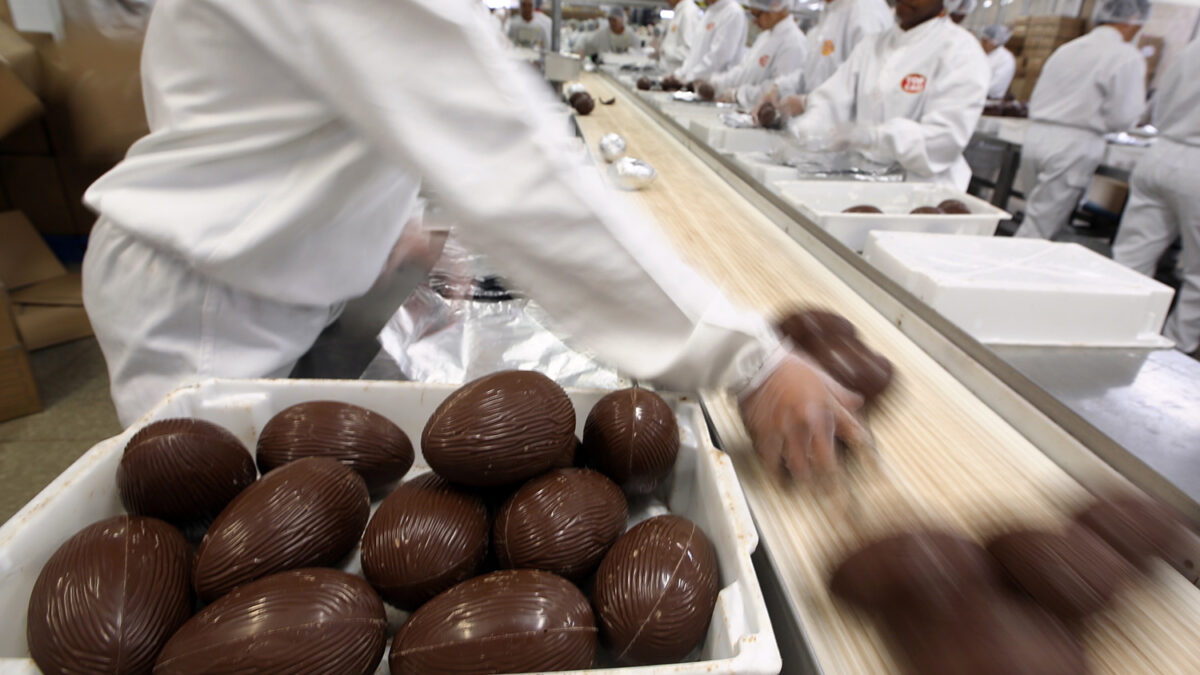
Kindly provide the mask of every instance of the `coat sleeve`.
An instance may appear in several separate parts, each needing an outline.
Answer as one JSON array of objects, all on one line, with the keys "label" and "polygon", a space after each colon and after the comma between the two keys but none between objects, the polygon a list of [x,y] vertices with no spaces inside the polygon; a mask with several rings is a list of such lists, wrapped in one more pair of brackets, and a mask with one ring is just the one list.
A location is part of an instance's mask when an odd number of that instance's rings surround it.
[{"label": "coat sleeve", "polygon": [[686,64],[680,71],[680,79],[685,82],[711,77],[725,64],[730,63],[744,47],[743,42],[745,38],[745,18],[741,13],[727,15],[724,21],[713,28],[714,33],[707,49],[700,52],[695,52],[689,57],[690,65]]},{"label": "coat sleeve", "polygon": [[852,121],[859,77],[861,72],[861,65],[865,58],[869,45],[864,43],[860,45],[829,79],[807,95],[807,111],[789,122],[789,131],[798,138],[806,140],[828,136],[838,126]]},{"label": "coat sleeve", "polygon": [[1015,73],[1015,60],[1011,56],[1003,59],[991,73],[991,80],[989,85],[988,98],[997,99],[1003,98],[1010,86]]},{"label": "coat sleeve", "polygon": [[[485,251],[499,272],[541,304],[567,337],[628,374],[684,391],[709,386],[744,387],[780,347],[777,336],[763,317],[732,305],[712,284],[683,262],[651,218],[605,186],[598,170],[575,163],[545,129],[554,126],[546,111],[551,97],[506,56],[471,3],[447,3],[442,0],[383,2],[376,0],[194,0],[211,2],[230,14],[327,106],[388,156],[422,174],[425,191],[436,198],[455,219],[457,234],[474,250]],[[393,67],[420,58],[421,68]]]},{"label": "coat sleeve", "polygon": [[1110,74],[1105,87],[1106,103],[1104,107],[1107,131],[1114,132],[1130,129],[1142,115],[1146,107],[1146,94],[1145,90],[1146,70],[1145,60],[1139,56],[1124,60]]}]

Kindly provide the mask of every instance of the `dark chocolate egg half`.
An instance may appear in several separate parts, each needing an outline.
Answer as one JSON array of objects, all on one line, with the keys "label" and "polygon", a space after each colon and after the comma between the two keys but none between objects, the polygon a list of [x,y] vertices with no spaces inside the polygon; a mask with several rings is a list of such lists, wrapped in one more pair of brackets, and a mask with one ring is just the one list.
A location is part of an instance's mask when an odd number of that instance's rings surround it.
[{"label": "dark chocolate egg half", "polygon": [[712,101],[715,97],[716,93],[714,88],[709,82],[701,82],[696,87],[696,93],[702,101]]},{"label": "dark chocolate egg half", "polygon": [[874,541],[851,554],[838,565],[831,578],[830,587],[835,595],[864,609],[883,611],[904,610],[919,611],[924,614],[951,614],[964,600],[981,593],[991,593],[999,587],[1002,579],[996,561],[977,543],[951,533],[935,531],[918,531],[893,535]]},{"label": "dark chocolate egg half", "polygon": [[585,93],[575,98],[572,104],[577,114],[586,116],[591,113],[595,107],[595,101],[591,96]]},{"label": "dark chocolate egg half", "polygon": [[596,573],[592,598],[600,626],[602,642],[622,664],[661,664],[680,661],[705,638],[719,589],[719,571],[715,550],[701,529],[689,520],[676,515],[662,515],[643,521],[619,538],[606,555]]},{"label": "dark chocolate egg half", "polygon": [[855,337],[834,336],[822,341],[812,343],[805,351],[835,380],[848,389],[858,393],[868,401],[880,395],[891,383],[894,373],[893,367],[890,361],[881,355],[873,351]]},{"label": "dark chocolate egg half", "polygon": [[882,210],[875,206],[871,205],[856,205],[843,210],[842,213],[852,213],[875,214],[883,214]]},{"label": "dark chocolate egg half", "polygon": [[1076,525],[1063,533],[1032,530],[1015,531],[993,538],[986,548],[1000,563],[1013,581],[1043,607],[1061,618],[1074,621],[1101,610],[1107,605],[1119,587],[1132,573],[1132,566],[1107,544],[1085,528]]},{"label": "dark chocolate egg half", "polygon": [[151,423],[136,433],[127,444],[117,471],[117,484],[123,505],[130,513],[163,519],[184,529],[203,528],[240,492],[255,480],[257,474],[251,454],[232,433],[213,423],[191,418],[175,418]]},{"label": "dark chocolate egg half", "polygon": [[1075,520],[1095,533],[1129,561],[1145,570],[1153,557],[1159,557],[1189,576],[1194,575],[1200,560],[1192,560],[1185,547],[1185,533],[1179,517],[1162,503],[1137,495],[1122,495],[1098,500],[1076,515]]},{"label": "dark chocolate egg half", "polygon": [[968,206],[960,200],[954,199],[947,199],[938,204],[937,209],[944,214],[970,214],[971,212]]},{"label": "dark chocolate egg half", "polygon": [[454,483],[479,487],[506,485],[522,481],[542,473],[556,464],[574,447],[575,412],[568,396],[559,385],[540,373],[514,370],[500,372],[477,379],[456,390],[437,408],[426,424],[422,436],[422,447],[425,459],[437,473]]},{"label": "dark chocolate egg half", "polygon": [[597,633],[591,605],[574,584],[553,574],[536,570],[501,570],[463,582],[432,599],[415,612],[401,628],[392,642],[389,663],[392,675],[424,675],[428,673],[517,673],[585,669],[591,666],[596,653]]},{"label": "dark chocolate egg half", "polygon": [[166,640],[190,617],[192,604],[189,580],[191,549],[181,534],[164,521],[138,516],[118,516],[88,526],[67,540],[47,561],[34,584],[28,607],[26,636],[30,653],[41,672],[48,674],[93,672],[102,673],[149,673]]},{"label": "dark chocolate egg half", "polygon": [[648,77],[643,76],[637,80],[636,85],[638,90],[648,90],[652,89],[653,85],[653,81]]},{"label": "dark chocolate egg half", "polygon": [[285,570],[336,564],[355,546],[369,517],[370,505],[368,492],[362,477],[336,460],[320,457],[308,457],[287,464],[267,474],[236,497],[214,520],[196,552],[193,583],[200,600],[211,602],[241,584]]},{"label": "dark chocolate egg half", "polygon": [[243,585],[206,607],[179,629],[162,650],[153,672],[157,675],[260,673],[320,673],[324,675],[366,675],[374,672],[385,650],[387,625],[383,603],[363,579],[335,569],[311,568],[277,573]]},{"label": "dark chocolate egg half", "polygon": [[413,446],[403,430],[379,413],[351,404],[334,401],[311,401],[288,407],[271,418],[262,430],[257,443],[257,463],[263,473],[294,460],[310,456],[327,457],[340,461],[358,472],[373,494],[378,494],[402,478],[414,462]]},{"label": "dark chocolate egg half", "polygon": [[841,315],[829,311],[814,309],[800,309],[786,315],[779,321],[778,329],[798,346],[805,349],[834,337],[856,337],[857,333],[855,326]]},{"label": "dark chocolate egg half", "polygon": [[435,473],[428,473],[402,484],[382,502],[368,524],[363,537],[361,559],[364,576],[387,602],[410,612],[444,590],[479,573],[487,555],[490,518],[483,499],[453,486]]},{"label": "dark chocolate egg half", "polygon": [[640,495],[652,492],[672,471],[680,445],[679,431],[674,413],[666,402],[654,392],[638,387],[608,393],[592,408],[585,422],[583,441],[585,454],[589,465],[605,474],[630,494]]},{"label": "dark chocolate egg half", "polygon": [[493,539],[498,564],[503,568],[525,568],[549,571],[578,583],[594,571],[609,548],[624,531],[628,512],[625,496],[617,485],[601,473],[586,469],[567,468],[555,470],[528,481],[511,496],[500,509],[493,527]]},{"label": "dark chocolate egg half", "polygon": [[931,206],[920,206],[910,211],[910,214],[933,215],[939,215],[943,213],[937,207]]},{"label": "dark chocolate egg half", "polygon": [[778,128],[778,124],[781,120],[777,109],[773,103],[769,102],[764,102],[759,108],[757,113],[758,119],[758,123],[765,128]]}]

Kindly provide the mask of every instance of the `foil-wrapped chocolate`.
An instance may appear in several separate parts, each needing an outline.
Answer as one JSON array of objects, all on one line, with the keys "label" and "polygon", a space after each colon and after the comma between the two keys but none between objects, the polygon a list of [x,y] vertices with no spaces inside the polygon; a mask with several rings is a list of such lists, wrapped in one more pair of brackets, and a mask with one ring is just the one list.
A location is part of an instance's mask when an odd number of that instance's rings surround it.
[{"label": "foil-wrapped chocolate", "polygon": [[607,162],[611,162],[615,161],[623,156],[626,150],[627,145],[625,139],[617,133],[610,133],[604,135],[599,142],[599,148],[602,158]]},{"label": "foil-wrapped chocolate", "polygon": [[626,156],[619,159],[610,165],[608,172],[611,181],[618,187],[625,190],[640,190],[650,185],[657,177],[657,172],[650,164],[642,160]]}]

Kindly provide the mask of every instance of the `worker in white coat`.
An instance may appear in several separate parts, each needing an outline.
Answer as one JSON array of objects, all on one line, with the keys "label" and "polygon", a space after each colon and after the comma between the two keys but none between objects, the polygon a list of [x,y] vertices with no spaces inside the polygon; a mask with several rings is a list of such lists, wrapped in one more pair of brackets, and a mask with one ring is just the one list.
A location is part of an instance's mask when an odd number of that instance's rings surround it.
[{"label": "worker in white coat", "polygon": [[1163,333],[1174,340],[1178,349],[1200,358],[1200,40],[1193,39],[1160,81],[1154,120],[1159,132],[1156,141],[1137,164],[1130,181],[1131,191],[1113,247],[1114,260],[1152,277],[1160,257],[1177,238],[1183,239],[1180,263],[1183,278],[1175,306]]},{"label": "worker in white coat", "polygon": [[962,154],[981,115],[990,76],[985,55],[975,37],[942,15],[942,0],[902,0],[896,4],[896,26],[863,41],[836,74],[808,95],[805,112],[789,121],[789,130],[810,150],[855,151],[877,163],[898,163],[905,169],[908,180],[937,183],[965,190],[972,174]]},{"label": "worker in white coat", "polygon": [[335,306],[366,292],[384,269],[393,244],[409,234],[422,186],[439,199],[464,246],[487,253],[490,264],[512,284],[536,299],[573,341],[629,375],[678,390],[725,386],[738,395],[747,428],[767,463],[799,473],[835,466],[835,436],[860,444],[866,434],[850,412],[860,402],[786,345],[763,317],[736,306],[682,261],[652,220],[605,185],[600,173],[582,170],[560,141],[548,91],[522,64],[510,59],[477,3],[438,0],[305,2],[286,0],[159,0],[144,43],[143,75],[150,133],[132,146],[124,160],[87,190],[86,202],[100,213],[83,265],[84,301],[108,366],[114,399],[123,424],[130,424],[173,389],[207,377],[286,376],[328,322]]},{"label": "worker in white coat", "polygon": [[774,78],[802,67],[807,57],[808,45],[804,34],[793,19],[794,0],[743,0],[760,32],[751,48],[747,51],[738,65],[712,77],[709,81],[721,100],[738,103],[748,107],[757,103],[772,84]]},{"label": "worker in white coat", "polygon": [[666,72],[671,72],[681,67],[694,47],[699,43],[703,24],[703,13],[693,0],[667,0],[674,13],[667,27],[658,49],[662,69]]},{"label": "worker in white coat", "polygon": [[988,91],[988,99],[1004,99],[1007,93],[1015,74],[1015,57],[1005,46],[1012,34],[1012,30],[1004,25],[997,24],[986,27],[980,38],[981,46],[986,54],[991,73],[991,78]]},{"label": "worker in white coat", "polygon": [[716,0],[707,5],[700,38],[683,65],[671,73],[672,77],[684,83],[707,79],[737,65],[746,48],[747,34],[747,23],[744,9],[734,0]]},{"label": "worker in white coat", "polygon": [[1024,138],[1020,171],[1026,202],[1025,217],[1015,236],[1051,239],[1067,224],[1103,158],[1106,144],[1104,134],[1131,128],[1145,110],[1146,59],[1130,44],[1149,14],[1150,0],[1100,0],[1093,15],[1096,26],[1091,32],[1058,48],[1048,59],[1031,96],[1028,115],[1031,122]]},{"label": "worker in white coat", "polygon": [[577,51],[588,56],[596,54],[613,53],[624,53],[632,49],[640,49],[643,44],[642,38],[626,27],[626,14],[622,8],[617,7],[610,10],[607,17],[607,23],[583,38]]},{"label": "worker in white coat", "polygon": [[535,11],[533,0],[520,0],[518,16],[508,18],[507,33],[510,41],[517,46],[534,49],[549,49],[552,43],[551,36],[553,25],[552,19],[544,13]]}]

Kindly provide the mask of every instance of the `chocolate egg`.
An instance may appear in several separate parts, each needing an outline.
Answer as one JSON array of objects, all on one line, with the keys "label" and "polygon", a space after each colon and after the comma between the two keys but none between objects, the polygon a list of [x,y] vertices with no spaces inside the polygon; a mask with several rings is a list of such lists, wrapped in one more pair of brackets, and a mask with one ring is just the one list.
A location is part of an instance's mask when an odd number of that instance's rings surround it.
[{"label": "chocolate egg", "polygon": [[202,601],[211,602],[236,587],[258,578],[290,569],[336,564],[355,546],[369,517],[370,503],[366,486],[358,474],[338,461],[322,457],[308,457],[291,462],[268,473],[237,496],[214,520],[197,550],[193,578],[194,587]]},{"label": "chocolate egg", "polygon": [[35,582],[28,606],[26,634],[30,653],[42,673],[148,673],[169,636],[191,615],[192,602],[189,584],[190,547],[179,532],[164,521],[138,516],[117,516],[88,526],[67,540],[47,561]]},{"label": "chocolate egg", "polygon": [[894,373],[892,363],[884,357],[871,350],[855,337],[834,336],[805,348],[807,353],[835,380],[846,388],[858,393],[867,401],[879,396],[890,384]]},{"label": "chocolate egg", "polygon": [[661,81],[661,88],[665,91],[673,92],[681,89],[684,85],[678,79],[673,76],[668,76]]},{"label": "chocolate egg", "polygon": [[575,110],[577,114],[586,116],[594,110],[595,106],[595,101],[589,94],[583,93],[573,97],[572,106]]},{"label": "chocolate egg", "polygon": [[163,519],[187,530],[202,529],[240,492],[255,480],[257,474],[251,454],[234,435],[218,425],[197,419],[177,418],[151,423],[136,433],[127,444],[117,471],[117,484],[123,505],[130,513]]},{"label": "chocolate egg", "polygon": [[850,321],[835,313],[816,309],[804,309],[791,312],[778,323],[779,330],[797,345],[804,349],[834,337],[856,337],[857,330]]},{"label": "chocolate egg", "polygon": [[978,544],[951,533],[934,531],[921,531],[893,535],[872,542],[847,557],[835,568],[829,585],[835,595],[862,608],[887,612],[899,609],[916,610],[931,614],[950,614],[967,599],[981,593],[989,593],[999,586],[1002,578],[993,558]]},{"label": "chocolate egg", "polygon": [[1066,628],[1034,603],[1001,595],[980,598],[952,614],[940,615],[900,614],[889,617],[889,633],[893,643],[908,657],[909,673],[925,675],[1085,675],[1091,672],[1082,648]]},{"label": "chocolate egg", "polygon": [[549,571],[579,583],[594,570],[608,550],[624,530],[628,512],[626,500],[620,488],[601,473],[586,469],[567,468],[555,470],[527,482],[512,495],[500,509],[493,527],[493,538],[498,564],[504,568],[525,568]]},{"label": "chocolate egg", "polygon": [[620,662],[630,664],[658,664],[680,661],[705,638],[719,589],[717,557],[712,544],[698,526],[686,519],[675,515],[662,515],[643,521],[618,539],[604,558],[596,574],[593,601],[600,626],[602,642]]},{"label": "chocolate egg", "polygon": [[389,664],[392,675],[439,673],[516,673],[585,669],[591,666],[595,656],[597,639],[592,609],[581,592],[569,581],[550,573],[534,570],[502,570],[466,581],[433,598],[419,609],[403,625],[392,642]]},{"label": "chocolate egg", "polygon": [[1179,517],[1163,504],[1141,496],[1123,495],[1097,501],[1076,515],[1076,521],[1095,533],[1129,561],[1143,569],[1147,568],[1152,558],[1159,557],[1186,574],[1195,575],[1195,565],[1184,545],[1184,532]]},{"label": "chocolate egg", "polygon": [[763,103],[759,108],[757,114],[759,125],[765,128],[780,128],[782,120],[774,104],[768,101]]},{"label": "chocolate egg", "polygon": [[712,101],[715,97],[716,92],[713,86],[707,82],[701,82],[696,85],[696,93],[702,101]]},{"label": "chocolate egg", "polygon": [[955,199],[947,199],[938,204],[937,209],[944,214],[970,214],[971,212],[968,206],[962,201]]},{"label": "chocolate egg", "polygon": [[648,90],[652,89],[653,85],[653,81],[648,77],[643,76],[637,80],[636,85],[638,90]]},{"label": "chocolate egg", "polygon": [[1064,533],[1030,530],[1010,532],[992,539],[986,548],[1000,563],[1014,582],[1047,610],[1064,619],[1076,620],[1103,609],[1132,571],[1128,563],[1106,543],[1084,528],[1076,526]]},{"label": "chocolate egg", "polygon": [[878,207],[870,205],[856,205],[843,210],[842,213],[855,213],[878,214],[884,213]]},{"label": "chocolate egg", "polygon": [[942,213],[937,207],[929,206],[920,206],[910,211],[910,214],[918,214],[939,215]]},{"label": "chocolate egg", "polygon": [[345,464],[359,473],[372,493],[379,494],[401,479],[414,462],[414,449],[406,434],[386,417],[365,408],[337,401],[312,401],[288,407],[271,418],[262,430],[257,443],[257,463],[263,473],[294,460],[311,456],[329,457]]},{"label": "chocolate egg", "polygon": [[375,671],[385,649],[387,625],[383,603],[363,579],[334,569],[311,568],[280,572],[243,585],[206,607],[175,633],[162,651],[153,672],[157,675],[260,673],[321,673],[325,675],[366,675]]},{"label": "chocolate egg", "polygon": [[638,387],[634,387],[609,393],[594,405],[585,422],[583,441],[585,454],[590,465],[605,474],[630,494],[641,495],[650,493],[671,473],[680,447],[679,431],[674,413],[666,402],[654,392]]},{"label": "chocolate egg", "polygon": [[504,485],[526,480],[549,469],[574,447],[575,412],[569,398],[560,386],[545,376],[535,372],[514,370],[500,372],[477,379],[456,390],[437,408],[426,424],[422,436],[422,447],[425,459],[436,472],[452,482],[479,487]]},{"label": "chocolate egg", "polygon": [[455,487],[434,473],[427,473],[401,485],[381,503],[367,526],[363,537],[361,559],[364,576],[386,601],[409,612],[444,590],[479,573],[487,553],[490,520],[487,507],[482,499]]}]

